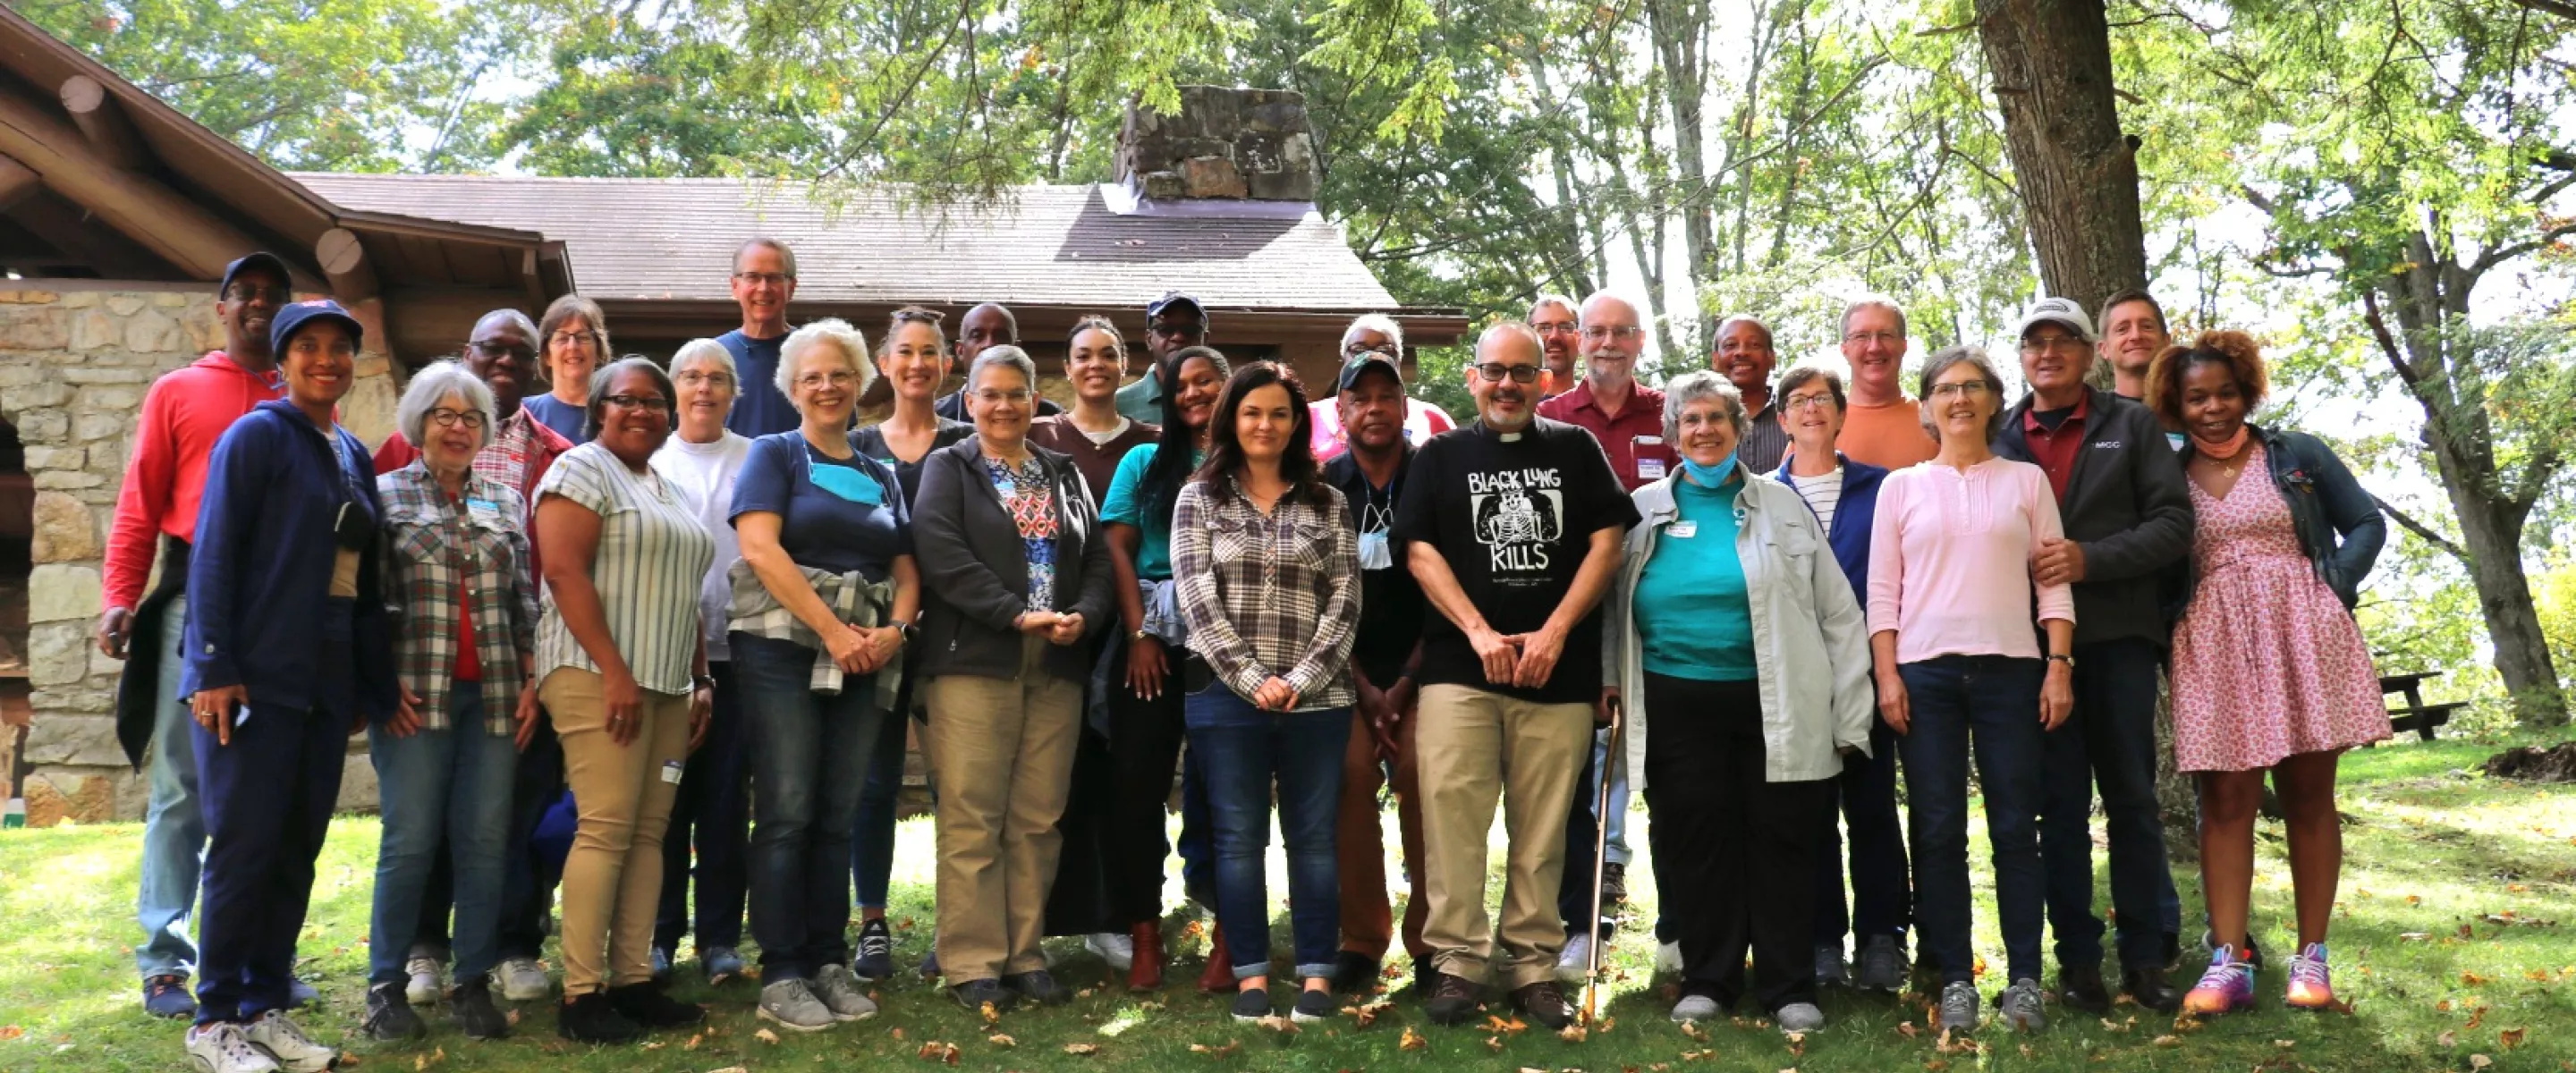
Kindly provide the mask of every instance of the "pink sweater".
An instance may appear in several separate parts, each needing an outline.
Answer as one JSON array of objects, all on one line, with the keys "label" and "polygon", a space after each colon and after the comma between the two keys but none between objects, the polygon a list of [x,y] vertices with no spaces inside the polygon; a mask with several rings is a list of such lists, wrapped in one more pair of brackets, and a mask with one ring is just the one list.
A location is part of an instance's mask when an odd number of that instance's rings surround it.
[{"label": "pink sweater", "polygon": [[[2063,535],[2057,505],[2044,470],[2028,463],[1992,458],[1965,471],[1930,461],[1890,473],[1879,490],[1873,525],[1866,607],[1870,632],[1897,631],[1897,660],[1907,664],[1945,655],[1998,655],[2035,659],[2041,655],[2031,611],[2033,584],[2028,558],[2045,540]],[[2075,621],[2071,590],[2064,584],[2038,587],[2037,619]]]}]

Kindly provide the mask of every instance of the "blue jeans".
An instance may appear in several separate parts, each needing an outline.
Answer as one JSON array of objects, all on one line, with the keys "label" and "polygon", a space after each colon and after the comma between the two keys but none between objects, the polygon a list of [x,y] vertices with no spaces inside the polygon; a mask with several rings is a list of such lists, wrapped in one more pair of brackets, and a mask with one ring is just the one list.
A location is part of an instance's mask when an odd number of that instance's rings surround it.
[{"label": "blue jeans", "polygon": [[761,953],[764,982],[810,978],[826,965],[847,964],[851,953],[846,929],[852,905],[847,867],[862,778],[886,714],[874,705],[873,676],[847,676],[838,695],[816,694],[810,685],[816,652],[803,646],[735,631],[728,638],[750,718],[754,825],[751,842],[750,924]]},{"label": "blue jeans", "polygon": [[1944,984],[1972,980],[1971,903],[1967,856],[1968,766],[1972,743],[1987,819],[2001,932],[2006,947],[2008,980],[2039,979],[2045,882],[2037,837],[2046,735],[2039,721],[2038,693],[2045,671],[2041,659],[1955,655],[1899,665],[1910,706],[1911,729],[1902,739],[1914,864],[1920,954],[1938,969]]},{"label": "blue jeans", "polygon": [[369,726],[370,758],[378,774],[382,820],[369,945],[369,984],[398,984],[406,981],[405,962],[420,918],[424,884],[443,842],[453,862],[455,979],[465,982],[482,978],[499,960],[497,936],[517,752],[513,737],[488,732],[480,685],[460,682],[451,691],[448,730],[421,729],[408,737],[394,737],[381,723]]},{"label": "blue jeans", "polygon": [[[1841,774],[1833,780],[1840,803],[1840,818],[1829,808],[1822,817],[1814,938],[1816,946],[1842,946],[1847,935],[1855,934],[1864,942],[1879,935],[1895,938],[1901,950],[1914,910],[1904,837],[1896,802],[1898,737],[1883,721],[1872,719],[1869,756],[1846,756]],[[1851,896],[1847,906],[1844,891],[1843,823],[1850,827],[1849,857]]]},{"label": "blue jeans", "polygon": [[145,937],[133,950],[141,976],[172,975],[187,977],[194,969],[199,954],[190,934],[190,922],[196,908],[207,829],[199,805],[193,722],[188,704],[177,698],[184,661],[180,654],[186,620],[185,597],[174,599],[163,614],[156,691],[161,706],[146,758],[149,789],[136,915]]},{"label": "blue jeans", "polygon": [[851,865],[859,907],[883,910],[888,904],[901,793],[906,762],[906,733],[911,689],[907,688],[896,712],[884,719],[865,774],[853,833]]},{"label": "blue jeans", "polygon": [[2158,650],[2150,641],[2133,639],[2077,645],[2073,675],[2074,707],[2069,720],[2047,738],[2041,837],[2047,880],[2047,912],[2060,967],[2096,967],[2102,962],[2104,923],[2094,913],[2090,811],[2097,782],[2106,818],[2111,890],[2121,964],[2127,969],[2163,966],[2165,937],[2178,929],[2178,905],[2164,844],[2155,787],[2157,753],[2154,728]]},{"label": "blue jeans", "polygon": [[[715,687],[709,725],[702,745],[688,756],[664,839],[664,873],[654,944],[658,950],[674,951],[682,935],[694,929],[699,951],[740,946],[748,884],[748,810],[750,806],[746,769],[750,732],[740,683],[729,659],[709,661]],[[697,894],[694,924],[688,907],[692,880]]]},{"label": "blue jeans", "polygon": [[[204,866],[197,1023],[250,1022],[269,1010],[289,1008],[297,942],[307,915],[316,868],[341,783],[351,717],[347,713],[254,706],[252,717],[234,726],[228,747],[202,726],[193,728],[200,800],[209,835]],[[352,666],[346,649],[324,656]]]},{"label": "blue jeans", "polygon": [[1210,810],[1217,917],[1225,932],[1226,952],[1237,980],[1270,974],[1269,914],[1265,870],[1274,777],[1280,827],[1286,844],[1295,968],[1300,979],[1331,975],[1339,937],[1339,887],[1334,842],[1344,755],[1352,722],[1349,708],[1279,713],[1262,710],[1219,683],[1186,699],[1186,723],[1192,755],[1200,755]]},{"label": "blue jeans", "polygon": [[1606,861],[1626,866],[1632,861],[1632,853],[1627,836],[1631,792],[1625,765],[1612,765],[1607,755],[1608,739],[1607,727],[1595,732],[1593,763],[1596,773],[1613,771],[1608,814],[1601,818],[1607,829],[1604,851]]}]

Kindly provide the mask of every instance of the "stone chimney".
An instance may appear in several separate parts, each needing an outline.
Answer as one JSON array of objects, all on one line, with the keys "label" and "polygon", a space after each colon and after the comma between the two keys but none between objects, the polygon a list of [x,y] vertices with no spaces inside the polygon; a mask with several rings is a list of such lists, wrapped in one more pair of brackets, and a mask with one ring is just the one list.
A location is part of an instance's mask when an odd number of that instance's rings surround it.
[{"label": "stone chimney", "polygon": [[1149,201],[1204,199],[1313,202],[1318,179],[1303,95],[1290,91],[1184,85],[1178,115],[1165,115],[1133,103],[1128,107],[1116,152],[1116,179]]}]

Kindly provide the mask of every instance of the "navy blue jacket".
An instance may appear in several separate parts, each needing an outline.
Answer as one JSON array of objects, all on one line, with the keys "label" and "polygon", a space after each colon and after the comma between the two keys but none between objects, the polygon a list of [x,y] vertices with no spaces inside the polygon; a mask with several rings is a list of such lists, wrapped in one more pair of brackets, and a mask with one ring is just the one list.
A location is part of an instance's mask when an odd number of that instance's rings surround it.
[{"label": "navy blue jacket", "polygon": [[[225,432],[212,452],[189,567],[182,695],[235,685],[247,686],[252,709],[326,710],[343,717],[387,718],[396,707],[392,652],[374,554],[378,540],[364,542],[354,608],[336,618],[328,590],[337,553],[333,523],[342,502],[364,511],[366,532],[374,535],[383,516],[367,450],[354,435],[334,427],[336,445],[288,401],[262,402]],[[345,621],[349,636],[336,636]]]},{"label": "navy blue jacket", "polygon": [[[1875,502],[1888,469],[1855,461],[1836,452],[1844,476],[1835,516],[1827,532],[1828,543],[1855,591],[1866,601],[1870,540],[1874,522]],[[1784,454],[1781,465],[1771,476],[1794,489],[1790,476],[1794,449]]]},{"label": "navy blue jacket", "polygon": [[2265,446],[2270,474],[2288,505],[2302,549],[2316,572],[2348,610],[2357,604],[2359,584],[2370,571],[2386,540],[2386,522],[2377,504],[2327,446],[2312,435],[2296,432],[2277,432],[2249,425],[2255,438]]}]

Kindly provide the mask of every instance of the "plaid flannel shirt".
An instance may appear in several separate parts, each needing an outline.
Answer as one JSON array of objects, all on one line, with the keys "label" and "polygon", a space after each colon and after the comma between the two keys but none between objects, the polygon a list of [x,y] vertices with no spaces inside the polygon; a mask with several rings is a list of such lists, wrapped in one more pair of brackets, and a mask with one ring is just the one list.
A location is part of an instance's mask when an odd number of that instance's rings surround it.
[{"label": "plaid flannel shirt", "polygon": [[1299,711],[1351,706],[1357,699],[1346,668],[1362,606],[1356,533],[1339,492],[1327,487],[1328,506],[1319,506],[1298,496],[1283,497],[1266,516],[1239,493],[1218,497],[1206,481],[1192,481],[1177,498],[1172,525],[1172,563],[1180,607],[1188,623],[1188,644],[1237,695],[1250,698],[1268,677],[1278,676],[1296,690]]},{"label": "plaid flannel shirt", "polygon": [[[811,692],[829,696],[841,693],[846,675],[813,629],[775,598],[747,561],[737,559],[727,571],[731,590],[728,629],[756,636],[790,642],[811,649],[817,654],[810,681]],[[887,625],[896,590],[893,580],[872,583],[859,571],[837,574],[810,567],[797,568],[838,620],[860,630]],[[873,676],[876,703],[880,711],[895,712],[902,676],[901,651]]]},{"label": "plaid flannel shirt", "polygon": [[388,609],[395,624],[398,679],[421,701],[416,710],[423,729],[446,730],[461,628],[459,584],[471,605],[487,730],[497,735],[514,734],[517,697],[524,682],[524,657],[533,650],[538,608],[529,562],[526,509],[519,492],[479,472],[468,471],[462,503],[449,499],[420,459],[376,479],[387,517],[382,533]]}]

